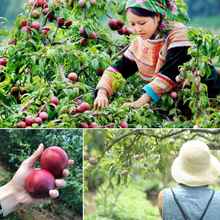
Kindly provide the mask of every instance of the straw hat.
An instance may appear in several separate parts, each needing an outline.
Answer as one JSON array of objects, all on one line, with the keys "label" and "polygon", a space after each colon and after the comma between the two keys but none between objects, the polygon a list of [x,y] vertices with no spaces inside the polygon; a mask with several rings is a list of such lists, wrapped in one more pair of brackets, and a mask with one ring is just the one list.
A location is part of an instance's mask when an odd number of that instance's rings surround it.
[{"label": "straw hat", "polygon": [[178,157],[173,162],[171,170],[172,176],[177,183],[181,183],[190,186],[202,186],[216,183],[219,179],[220,175],[220,163],[217,158],[211,155],[210,151],[208,147],[204,142],[197,140],[190,140],[183,144],[180,150]]}]

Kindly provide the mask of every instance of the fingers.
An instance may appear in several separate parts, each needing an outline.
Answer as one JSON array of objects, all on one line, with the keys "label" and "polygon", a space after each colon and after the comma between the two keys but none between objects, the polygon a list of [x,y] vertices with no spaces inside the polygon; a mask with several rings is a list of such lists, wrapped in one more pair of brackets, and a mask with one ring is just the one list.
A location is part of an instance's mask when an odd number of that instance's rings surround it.
[{"label": "fingers", "polygon": [[69,176],[70,173],[68,169],[64,169],[63,172],[63,176],[65,177]]},{"label": "fingers", "polygon": [[57,188],[63,188],[66,184],[65,180],[63,179],[56,179],[55,182]]},{"label": "fingers", "polygon": [[27,158],[25,162],[28,163],[28,166],[31,167],[33,166],[36,160],[38,160],[38,159],[42,153],[44,149],[44,145],[41,143],[38,147],[36,151],[28,158]]},{"label": "fingers", "polygon": [[59,191],[55,189],[56,190],[50,190],[49,192],[49,196],[53,199],[57,198],[58,196],[59,198]]},{"label": "fingers", "polygon": [[103,108],[108,106],[108,99],[106,98],[99,98],[97,97],[94,103],[94,108],[97,110],[103,109]]},{"label": "fingers", "polygon": [[68,166],[72,166],[75,162],[74,160],[68,160]]},{"label": "fingers", "polygon": [[97,100],[96,98],[93,105],[94,109],[97,109]]}]

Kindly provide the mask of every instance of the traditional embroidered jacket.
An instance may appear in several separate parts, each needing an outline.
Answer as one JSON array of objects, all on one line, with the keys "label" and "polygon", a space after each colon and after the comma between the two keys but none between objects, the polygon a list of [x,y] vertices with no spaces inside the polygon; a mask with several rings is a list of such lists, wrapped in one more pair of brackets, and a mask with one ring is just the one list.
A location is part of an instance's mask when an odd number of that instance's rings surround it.
[{"label": "traditional embroidered jacket", "polygon": [[191,44],[187,37],[187,30],[186,26],[180,23],[173,23],[171,31],[163,38],[152,40],[148,39],[144,40],[140,37],[136,38],[125,52],[122,58],[114,64],[106,69],[102,77],[97,86],[97,89],[104,88],[110,97],[120,86],[120,83],[116,82],[122,77],[127,78],[132,75],[138,71],[138,75],[146,82],[146,84],[143,89],[151,98],[154,102],[158,101],[161,95],[173,89],[176,85],[175,79],[179,72],[179,66],[186,62],[191,58],[187,55],[187,51]]}]

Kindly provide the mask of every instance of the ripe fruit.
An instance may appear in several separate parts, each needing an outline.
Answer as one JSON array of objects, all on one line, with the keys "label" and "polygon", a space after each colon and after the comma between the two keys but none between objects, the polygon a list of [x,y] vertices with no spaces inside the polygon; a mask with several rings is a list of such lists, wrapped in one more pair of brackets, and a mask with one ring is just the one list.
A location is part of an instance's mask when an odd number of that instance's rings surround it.
[{"label": "ripe fruit", "polygon": [[82,26],[79,30],[80,34],[80,36],[84,38],[88,38],[88,34],[85,28],[83,27]]},{"label": "ripe fruit", "polygon": [[97,123],[93,122],[91,123],[89,123],[88,127],[91,128],[98,128],[98,127]]},{"label": "ripe fruit", "polygon": [[50,28],[48,27],[43,27],[42,30],[42,34],[46,36],[47,36],[49,31],[50,31]]},{"label": "ripe fruit", "polygon": [[110,124],[105,125],[105,128],[114,128],[115,124],[114,123],[110,123]]},{"label": "ripe fruit", "polygon": [[119,35],[123,35],[124,33],[123,32],[123,28],[119,29],[117,31]]},{"label": "ripe fruit", "polygon": [[44,121],[48,119],[48,114],[45,112],[40,112],[39,115],[40,118]]},{"label": "ripe fruit", "polygon": [[122,28],[117,30],[117,32],[121,35],[127,35],[128,36],[132,33],[131,30],[130,30],[126,27],[122,27]]},{"label": "ripe fruit", "polygon": [[128,128],[128,125],[126,121],[121,121],[120,124],[120,128]]},{"label": "ripe fruit", "polygon": [[52,173],[53,174],[55,178],[61,178],[63,175],[63,171],[68,165],[68,156],[66,152],[60,147],[56,146],[51,146],[44,150],[41,156],[40,161],[41,168],[45,169]]},{"label": "ripe fruit", "polygon": [[117,30],[122,28],[124,24],[121,20],[115,19],[110,19],[108,23],[109,27],[113,30]]},{"label": "ripe fruit", "polygon": [[65,21],[64,26],[68,28],[69,27],[72,25],[72,20],[68,19],[70,20],[67,20]]},{"label": "ripe fruit", "polygon": [[97,38],[97,33],[95,32],[93,32],[89,34],[89,39],[91,39],[96,40]]},{"label": "ripe fruit", "polygon": [[33,22],[31,25],[32,28],[36,30],[40,30],[40,23],[38,22]]},{"label": "ripe fruit", "polygon": [[42,119],[40,117],[36,117],[34,120],[34,123],[38,124],[38,125],[42,123]]},{"label": "ripe fruit", "polygon": [[80,122],[80,128],[89,128],[89,126],[86,122],[82,122],[81,124]]},{"label": "ripe fruit", "polygon": [[28,21],[26,20],[22,20],[20,23],[20,28],[27,26],[28,26]]},{"label": "ripe fruit", "polygon": [[8,45],[16,45],[17,42],[16,39],[11,39],[8,41]]},{"label": "ripe fruit", "polygon": [[17,127],[20,128],[26,128],[26,123],[23,121],[21,121],[17,123]]},{"label": "ripe fruit", "polygon": [[3,57],[1,58],[0,59],[0,65],[5,66],[7,65],[7,59]]},{"label": "ripe fruit", "polygon": [[29,26],[25,26],[21,28],[22,33],[23,32],[30,33],[31,32],[31,28]]},{"label": "ripe fruit", "polygon": [[85,38],[81,38],[80,41],[80,45],[82,46],[86,46],[88,42],[89,41]]},{"label": "ripe fruit", "polygon": [[53,98],[52,96],[50,100],[51,104],[58,105],[59,103],[59,99],[57,97],[53,96]]},{"label": "ripe fruit", "polygon": [[29,192],[32,197],[37,198],[44,198],[49,196],[49,191],[55,188],[55,180],[52,174],[46,170],[37,168],[35,169],[33,169],[26,178],[25,181],[25,188],[27,192]]},{"label": "ripe fruit", "polygon": [[42,8],[44,9],[49,7],[48,3],[44,3],[43,7]]},{"label": "ripe fruit", "polygon": [[65,21],[66,20],[62,17],[58,17],[57,20],[57,25],[58,27],[62,27],[64,25]]},{"label": "ripe fruit", "polygon": [[26,125],[30,126],[34,123],[34,119],[30,116],[27,116],[25,119],[25,121]]},{"label": "ripe fruit", "polygon": [[70,80],[74,82],[77,81],[78,77],[76,73],[74,72],[72,72],[68,74],[67,78]]},{"label": "ripe fruit", "polygon": [[123,27],[123,29],[124,35],[128,35],[128,36],[133,33],[132,30],[127,27]]},{"label": "ripe fruit", "polygon": [[46,15],[49,13],[49,8],[44,8],[42,12],[45,16]]},{"label": "ripe fruit", "polygon": [[79,2],[78,2],[81,8],[85,7],[86,3],[86,1],[84,0],[79,0]]},{"label": "ripe fruit", "polygon": [[48,2],[45,0],[36,0],[35,2],[35,6],[40,7],[44,5],[44,4]]},{"label": "ripe fruit", "polygon": [[52,11],[50,12],[48,12],[47,15],[47,19],[51,22],[55,19],[54,12]]},{"label": "ripe fruit", "polygon": [[170,94],[170,96],[174,99],[178,98],[176,97],[178,96],[176,92],[172,91]]},{"label": "ripe fruit", "polygon": [[82,113],[86,111],[90,110],[90,106],[87,102],[83,102],[76,108],[75,112],[78,113]]}]

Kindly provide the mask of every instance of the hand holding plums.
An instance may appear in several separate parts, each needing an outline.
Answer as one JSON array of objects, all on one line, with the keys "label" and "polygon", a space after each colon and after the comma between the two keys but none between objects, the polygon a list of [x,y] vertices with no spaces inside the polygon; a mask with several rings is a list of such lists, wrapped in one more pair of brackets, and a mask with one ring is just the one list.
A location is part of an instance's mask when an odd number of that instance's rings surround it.
[{"label": "hand holding plums", "polygon": [[[63,178],[69,174],[68,168],[69,165],[73,164],[73,160],[69,160],[67,155],[63,149],[59,147],[50,147],[44,150],[43,144],[40,144],[37,150],[28,158],[24,160],[12,179],[9,183],[10,187],[13,189],[19,204],[28,204],[36,202],[40,199],[47,198],[58,198],[59,194],[58,188],[62,187],[66,184]],[[35,168],[34,165],[37,160],[40,160],[41,168]],[[53,165],[50,164],[53,158]],[[57,172],[54,176],[53,171]]]}]

